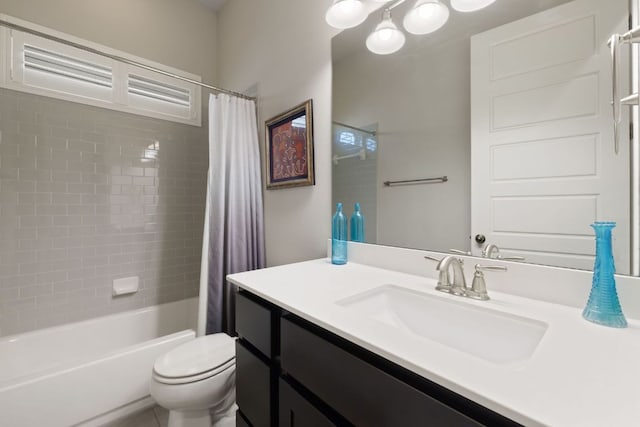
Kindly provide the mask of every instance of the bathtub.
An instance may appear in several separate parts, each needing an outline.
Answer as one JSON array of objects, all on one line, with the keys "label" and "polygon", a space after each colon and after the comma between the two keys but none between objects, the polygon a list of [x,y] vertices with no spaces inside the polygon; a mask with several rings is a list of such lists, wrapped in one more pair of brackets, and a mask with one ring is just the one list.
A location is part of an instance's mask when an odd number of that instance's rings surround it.
[{"label": "bathtub", "polygon": [[148,385],[154,360],[157,356],[182,343],[194,339],[197,308],[197,298],[107,316],[56,327],[0,338],[0,427],[65,426],[79,425],[88,426],[100,425],[153,404],[148,392]]}]

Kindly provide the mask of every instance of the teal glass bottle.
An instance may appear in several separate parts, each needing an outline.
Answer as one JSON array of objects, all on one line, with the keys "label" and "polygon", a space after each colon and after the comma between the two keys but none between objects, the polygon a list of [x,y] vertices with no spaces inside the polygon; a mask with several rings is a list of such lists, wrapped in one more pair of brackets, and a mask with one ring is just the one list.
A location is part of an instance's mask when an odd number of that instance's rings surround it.
[{"label": "teal glass bottle", "polygon": [[364,223],[365,219],[361,212],[360,204],[355,202],[354,211],[350,220],[350,235],[351,241],[356,242],[365,242],[365,229]]},{"label": "teal glass bottle", "polygon": [[612,250],[612,229],[616,226],[615,222],[596,222],[590,226],[595,230],[596,242],[596,255],[593,274],[592,287],[587,304],[582,314],[585,319],[601,325],[618,328],[623,328],[627,327],[627,322],[621,308],[616,290],[615,275],[615,268]]},{"label": "teal glass bottle", "polygon": [[338,265],[347,264],[347,220],[342,211],[343,203],[337,203],[336,207],[336,211],[332,219],[332,251],[331,262]]}]

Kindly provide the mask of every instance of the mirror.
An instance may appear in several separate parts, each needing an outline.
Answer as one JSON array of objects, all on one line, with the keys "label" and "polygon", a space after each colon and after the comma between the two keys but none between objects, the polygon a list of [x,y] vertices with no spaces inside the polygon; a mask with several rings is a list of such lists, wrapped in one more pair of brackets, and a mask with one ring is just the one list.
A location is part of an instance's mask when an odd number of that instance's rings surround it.
[{"label": "mirror", "polygon": [[[404,14],[415,3],[410,0],[392,10],[392,19],[406,35],[406,45],[393,55],[377,55],[367,51],[364,40],[381,19],[381,11],[374,11],[363,25],[340,32],[332,41],[333,89],[333,154],[332,158],[333,202],[343,202],[347,216],[358,201],[366,219],[366,242],[444,252],[455,248],[480,257],[487,244],[496,243],[502,256],[522,257],[527,262],[591,270],[595,253],[593,232],[589,225],[596,220],[616,220],[614,251],[618,273],[630,273],[629,181],[629,135],[620,134],[620,152],[613,155],[613,123],[610,105],[612,80],[611,61],[606,42],[610,35],[628,30],[628,0],[499,0],[487,8],[468,14],[452,10],[448,22],[438,31],[425,35],[410,35],[401,27]],[[628,49],[622,49],[620,90],[624,96],[630,91]],[[630,108],[623,107],[621,130],[629,127]]]}]

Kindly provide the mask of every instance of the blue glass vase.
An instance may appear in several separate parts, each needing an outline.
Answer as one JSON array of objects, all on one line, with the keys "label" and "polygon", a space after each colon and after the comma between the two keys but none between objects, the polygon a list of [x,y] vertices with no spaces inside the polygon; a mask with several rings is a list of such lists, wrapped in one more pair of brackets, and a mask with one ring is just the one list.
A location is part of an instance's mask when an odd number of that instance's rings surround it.
[{"label": "blue glass vase", "polygon": [[614,274],[615,268],[612,250],[612,229],[616,226],[615,222],[596,222],[590,226],[595,230],[596,240],[596,255],[593,274],[592,287],[587,304],[582,314],[586,320],[609,327],[623,328],[627,327],[627,322],[622,311],[617,294]]},{"label": "blue glass vase", "polygon": [[361,212],[359,203],[355,203],[354,207],[354,211],[351,217],[350,222],[350,233],[351,241],[356,242],[365,242],[364,232],[365,234],[364,223],[365,219]]},{"label": "blue glass vase", "polygon": [[331,263],[338,265],[342,265],[347,263],[347,220],[342,211],[343,207],[342,203],[337,203],[336,208],[336,212],[332,218],[332,250]]}]

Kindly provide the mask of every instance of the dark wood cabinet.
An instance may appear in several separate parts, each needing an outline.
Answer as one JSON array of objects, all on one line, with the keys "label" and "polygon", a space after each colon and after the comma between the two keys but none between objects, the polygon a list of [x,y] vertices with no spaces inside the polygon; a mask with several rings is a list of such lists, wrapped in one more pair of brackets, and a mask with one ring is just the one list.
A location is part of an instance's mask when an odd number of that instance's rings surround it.
[{"label": "dark wood cabinet", "polygon": [[274,357],[276,348],[273,341],[272,326],[277,323],[276,314],[276,310],[246,293],[238,293],[236,296],[236,329],[239,336],[268,358]]},{"label": "dark wood cabinet", "polygon": [[280,378],[279,385],[279,427],[335,427],[336,425],[318,409],[302,396],[289,384],[284,380]]},{"label": "dark wood cabinet", "polygon": [[518,424],[484,407],[292,314],[245,291],[239,291],[236,322],[239,336],[237,348],[237,401],[242,419],[236,425],[245,426],[246,419],[252,427],[320,427],[343,426],[383,427],[441,426],[445,427],[514,426]]},{"label": "dark wood cabinet", "polygon": [[247,292],[239,292],[236,296],[236,328],[239,338],[236,344],[236,400],[239,407],[239,415],[242,419],[236,422],[236,426],[264,427],[277,426],[278,410],[277,406],[279,365],[278,359],[279,353],[279,325],[281,310],[277,307]]},{"label": "dark wood cabinet", "polygon": [[272,416],[271,403],[272,396],[271,377],[271,369],[269,365],[263,361],[254,353],[239,341],[236,344],[236,400],[238,405],[241,409],[242,414],[248,419],[253,427],[268,427],[272,425],[271,420]]},{"label": "dark wood cabinet", "polygon": [[368,363],[326,340],[287,319],[283,319],[281,326],[281,369],[300,382],[314,394],[355,425],[371,427],[399,426],[408,427],[423,427],[426,419],[433,425],[453,427],[476,427],[482,425],[456,411],[369,363]]}]

